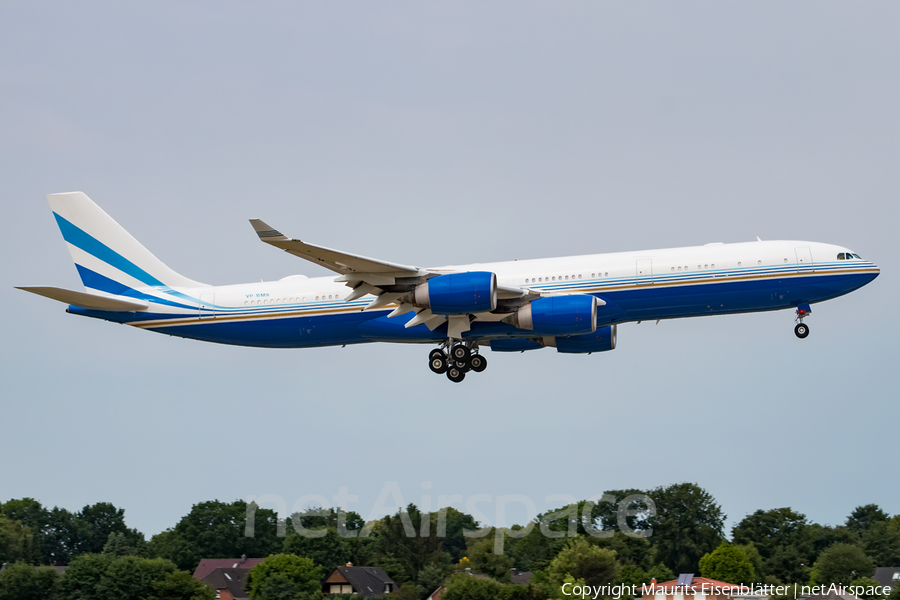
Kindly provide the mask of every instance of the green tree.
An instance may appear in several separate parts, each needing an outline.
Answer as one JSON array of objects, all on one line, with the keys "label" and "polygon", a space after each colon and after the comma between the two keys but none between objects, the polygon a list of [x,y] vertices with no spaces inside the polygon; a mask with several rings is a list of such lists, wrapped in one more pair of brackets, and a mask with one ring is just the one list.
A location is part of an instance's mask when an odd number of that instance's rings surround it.
[{"label": "green tree", "polygon": [[204,502],[193,506],[189,514],[182,518],[175,527],[153,537],[147,549],[147,554],[169,559],[181,569],[193,570],[202,558],[236,558],[245,554],[249,557],[264,557],[281,550],[283,542],[277,535],[279,525],[276,513],[268,509],[255,508],[253,536],[246,536],[247,514],[247,503],[239,500],[230,504],[217,501]]},{"label": "green tree", "polygon": [[734,584],[753,584],[756,580],[756,574],[748,555],[739,547],[724,541],[718,548],[711,553],[704,555],[699,562],[701,576]]},{"label": "green tree", "polygon": [[735,544],[747,544],[752,543],[756,548],[764,561],[768,561],[780,550],[787,546],[797,548],[805,555],[810,554],[812,550],[807,520],[804,515],[786,507],[777,509],[765,510],[759,510],[741,520],[732,530],[732,538]]},{"label": "green tree", "polygon": [[[273,600],[275,594],[293,593],[293,600],[313,600],[322,598],[321,582],[322,574],[321,569],[309,558],[285,554],[278,554],[269,557],[261,563],[252,568],[247,576],[245,585],[252,600]],[[266,589],[269,585],[273,588],[270,592]]]},{"label": "green tree", "polygon": [[0,600],[51,600],[54,596],[56,586],[58,578],[57,573],[52,568],[40,568],[36,569],[24,562],[16,562],[0,573]]},{"label": "green tree", "polygon": [[150,585],[151,593],[141,600],[214,600],[216,595],[212,589],[203,583],[194,579],[188,571],[175,571],[168,574],[165,579],[155,581]]},{"label": "green tree", "polygon": [[50,513],[36,499],[27,498],[13,499],[0,505],[0,514],[10,520],[17,521],[27,528],[31,536],[30,551],[33,555],[28,558],[29,562],[37,564],[50,564],[50,561],[46,560],[43,549],[43,539],[49,527]]},{"label": "green tree", "polygon": [[850,582],[848,587],[856,588],[853,595],[864,600],[879,600],[885,598],[885,595],[872,593],[875,589],[880,589],[881,584],[870,577],[860,577]]},{"label": "green tree", "polygon": [[104,574],[116,558],[108,554],[86,554],[72,560],[60,580],[58,587],[59,596],[68,600],[97,600],[100,596],[99,587]]},{"label": "green tree", "polygon": [[861,544],[866,553],[876,565],[893,565],[900,564],[900,514],[887,521],[878,521],[872,524],[862,535]]},{"label": "green tree", "polygon": [[31,529],[20,521],[11,519],[0,515],[0,563],[11,563],[21,561],[32,563],[38,562],[39,555]]},{"label": "green tree", "polygon": [[374,524],[373,531],[376,537],[376,561],[397,583],[414,582],[425,565],[433,563],[449,563],[449,555],[445,552],[442,538],[438,537],[436,529],[437,513],[423,513],[413,504],[409,504],[406,509],[385,517]]},{"label": "green tree", "polygon": [[138,538],[122,532],[111,532],[102,550],[102,553],[117,556],[136,556],[142,554],[146,544],[142,537]]},{"label": "green tree", "polygon": [[721,508],[710,494],[695,484],[683,483],[657,488],[648,493],[655,503],[656,515],[647,519],[652,531],[652,541],[657,550],[659,559],[676,573],[697,572],[700,558],[718,547],[723,538],[724,517]]},{"label": "green tree", "polygon": [[514,565],[514,560],[504,554],[494,554],[495,537],[496,531],[492,529],[490,534],[480,538],[471,538],[469,548],[466,554],[474,571],[483,573],[495,579],[506,582],[510,580],[509,570]]},{"label": "green tree", "polygon": [[133,556],[123,556],[113,560],[102,574],[97,588],[98,598],[106,600],[141,600],[151,590],[154,583],[164,580],[172,573],[176,571],[176,566],[170,561],[158,558],[150,559]]},{"label": "green tree", "polygon": [[328,528],[323,537],[308,537],[294,533],[287,536],[283,544],[283,553],[305,556],[310,558],[325,570],[329,570],[344,564],[350,560],[349,544],[344,538],[340,537],[335,529]]},{"label": "green tree", "polygon": [[417,579],[418,587],[424,597],[434,591],[445,582],[452,569],[449,565],[435,563],[427,565],[421,570]]},{"label": "green tree", "polygon": [[889,515],[882,510],[875,504],[867,504],[869,505],[860,506],[854,509],[848,517],[845,526],[851,531],[861,536],[872,527],[876,523],[889,521]]},{"label": "green tree", "polygon": [[814,579],[817,584],[847,584],[854,579],[860,576],[868,576],[875,570],[872,561],[859,546],[852,544],[836,543],[821,553],[814,566]]},{"label": "green tree", "polygon": [[500,595],[503,586],[499,583],[489,578],[479,577],[464,573],[453,575],[450,579],[442,596],[442,600],[496,600]]},{"label": "green tree", "polygon": [[567,545],[551,562],[547,570],[551,584],[556,587],[561,586],[568,574],[576,580],[582,580],[588,585],[595,586],[610,585],[620,579],[620,567],[616,559],[616,552],[598,547],[589,543],[583,537],[570,541]]},{"label": "green tree", "polygon": [[144,544],[144,536],[139,532],[126,526],[124,519],[124,509],[116,508],[112,503],[100,502],[93,505],[88,505],[82,508],[77,517],[90,528],[85,528],[86,537],[78,547],[78,552],[91,553],[101,553],[111,534],[118,533],[126,537],[132,545]]},{"label": "green tree", "polygon": [[[57,587],[59,597],[69,600],[142,600],[154,591],[154,585],[167,580],[177,570],[173,563],[164,559],[150,559],[134,556],[115,557],[111,554],[85,554],[73,560],[61,578]],[[197,600],[203,600],[202,596]]]}]

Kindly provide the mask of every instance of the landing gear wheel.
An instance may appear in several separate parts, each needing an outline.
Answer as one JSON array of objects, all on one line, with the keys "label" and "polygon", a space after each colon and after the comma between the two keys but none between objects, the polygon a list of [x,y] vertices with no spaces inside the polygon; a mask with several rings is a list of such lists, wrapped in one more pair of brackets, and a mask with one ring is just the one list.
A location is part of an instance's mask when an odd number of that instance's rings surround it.
[{"label": "landing gear wheel", "polygon": [[465,373],[469,372],[472,368],[470,362],[462,362],[458,361],[457,360],[456,365],[461,371]]},{"label": "landing gear wheel", "polygon": [[806,338],[809,334],[809,327],[803,323],[798,323],[794,329],[795,334],[798,338],[802,339]]},{"label": "landing gear wheel", "polygon": [[469,363],[471,370],[479,373],[485,370],[487,366],[487,362],[486,358],[479,354],[476,354],[471,356]]},{"label": "landing gear wheel", "polygon": [[461,370],[458,366],[454,365],[447,370],[447,376],[452,382],[457,383],[462,382],[465,377],[465,372]]},{"label": "landing gear wheel", "polygon": [[468,363],[469,359],[471,355],[469,348],[462,344],[456,344],[451,350],[451,357],[455,360],[459,362],[463,362]]},{"label": "landing gear wheel", "polygon": [[[430,356],[429,363],[429,368],[435,373],[442,374],[448,371],[448,361],[445,355],[441,351],[433,351]],[[440,352],[439,354],[434,353],[436,352]]]},{"label": "landing gear wheel", "polygon": [[445,353],[439,348],[434,348],[429,354],[429,360],[432,360],[436,358],[436,357],[440,357],[446,359],[447,357]]}]

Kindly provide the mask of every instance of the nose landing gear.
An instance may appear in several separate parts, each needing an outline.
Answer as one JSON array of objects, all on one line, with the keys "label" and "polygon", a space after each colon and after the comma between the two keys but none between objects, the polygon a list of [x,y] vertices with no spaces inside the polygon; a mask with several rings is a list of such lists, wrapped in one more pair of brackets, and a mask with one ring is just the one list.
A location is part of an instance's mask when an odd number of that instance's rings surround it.
[{"label": "nose landing gear", "polygon": [[803,339],[807,337],[810,331],[808,325],[803,323],[803,319],[811,314],[811,309],[808,303],[801,303],[796,310],[796,319],[798,322],[794,329],[794,333],[798,338]]},{"label": "nose landing gear", "polygon": [[481,372],[487,368],[487,359],[478,353],[477,344],[469,343],[456,343],[444,342],[440,348],[433,349],[429,354],[429,366],[432,371],[438,374],[446,374],[449,379],[456,383],[463,381],[466,373],[470,371]]}]

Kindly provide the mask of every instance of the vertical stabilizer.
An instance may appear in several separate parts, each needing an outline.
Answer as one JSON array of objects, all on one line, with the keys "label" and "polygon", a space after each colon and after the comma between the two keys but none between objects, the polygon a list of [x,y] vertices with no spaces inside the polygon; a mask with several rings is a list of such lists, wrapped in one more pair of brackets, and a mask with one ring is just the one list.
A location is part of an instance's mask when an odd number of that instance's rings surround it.
[{"label": "vertical stabilizer", "polygon": [[170,269],[82,192],[49,194],[47,198],[61,232],[85,287],[113,294],[123,294],[130,290],[149,288],[195,287],[204,285],[185,277]]}]

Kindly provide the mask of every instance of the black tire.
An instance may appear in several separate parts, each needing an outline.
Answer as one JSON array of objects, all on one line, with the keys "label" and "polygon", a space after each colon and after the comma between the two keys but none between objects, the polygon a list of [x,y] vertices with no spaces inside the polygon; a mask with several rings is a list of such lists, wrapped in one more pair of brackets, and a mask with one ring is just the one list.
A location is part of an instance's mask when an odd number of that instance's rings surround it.
[{"label": "black tire", "polygon": [[464,362],[456,361],[456,365],[462,372],[466,373],[470,371],[471,370],[471,366],[469,362]]},{"label": "black tire", "polygon": [[451,357],[455,360],[459,362],[463,362],[468,363],[471,354],[470,350],[466,346],[461,344],[458,344],[451,349]]},{"label": "black tire", "polygon": [[795,334],[798,338],[802,339],[806,338],[809,334],[809,328],[806,324],[802,323],[798,323],[794,329]]},{"label": "black tire", "polygon": [[447,371],[447,377],[456,384],[463,381],[465,377],[465,372],[460,369],[455,365],[450,367]]},{"label": "black tire", "polygon": [[434,373],[441,374],[445,373],[448,369],[448,361],[443,354],[436,356],[432,352],[432,357],[430,357],[429,363],[429,367]]},{"label": "black tire", "polygon": [[487,365],[487,361],[485,357],[479,354],[474,354],[470,359],[469,364],[472,370],[476,372],[482,372],[486,369]]},{"label": "black tire", "polygon": [[439,356],[445,359],[447,358],[447,355],[439,348],[434,348],[429,354],[429,360],[433,360],[434,358]]}]

